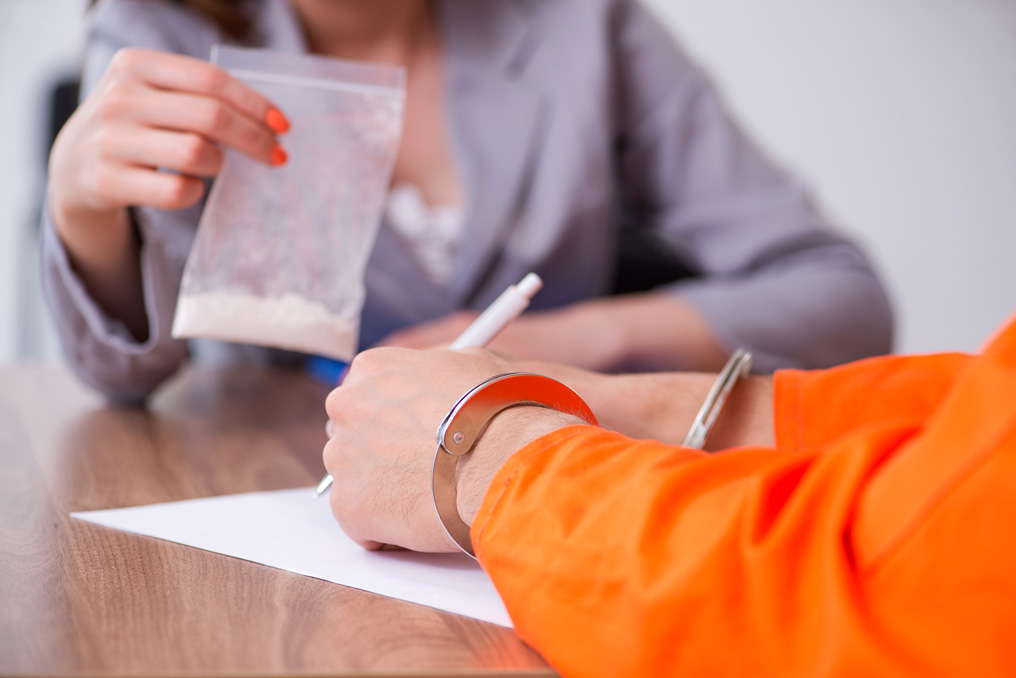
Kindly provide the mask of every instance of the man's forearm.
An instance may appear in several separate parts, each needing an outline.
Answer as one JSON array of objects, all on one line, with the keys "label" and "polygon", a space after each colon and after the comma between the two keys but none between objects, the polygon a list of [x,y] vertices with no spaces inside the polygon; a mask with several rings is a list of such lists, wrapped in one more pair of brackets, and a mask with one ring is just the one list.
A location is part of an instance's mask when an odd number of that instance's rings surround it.
[{"label": "man's forearm", "polygon": [[[590,405],[602,426],[619,432],[631,438],[656,440],[671,444],[681,444],[717,375],[707,374],[653,374],[608,376],[576,370],[570,374],[571,385]],[[539,438],[558,429],[583,422],[578,418],[538,407],[519,407],[504,411],[493,420],[476,445],[473,453],[462,458],[458,468],[459,512],[467,524],[471,523],[494,475],[515,452]],[[706,443],[708,452],[748,445],[770,447],[773,443],[772,403],[772,379],[768,377],[752,377],[736,385]],[[568,375],[560,374],[558,378],[568,379]]]},{"label": "man's forearm", "polygon": [[[590,405],[601,425],[636,439],[652,439],[671,444],[681,444],[716,378],[716,374],[694,373],[663,373],[616,375],[606,375],[554,364],[524,361],[516,364],[519,369],[547,375],[569,385]],[[772,418],[772,377],[756,376],[740,382],[735,388],[705,448],[712,451],[744,445],[772,445],[774,441]]]}]

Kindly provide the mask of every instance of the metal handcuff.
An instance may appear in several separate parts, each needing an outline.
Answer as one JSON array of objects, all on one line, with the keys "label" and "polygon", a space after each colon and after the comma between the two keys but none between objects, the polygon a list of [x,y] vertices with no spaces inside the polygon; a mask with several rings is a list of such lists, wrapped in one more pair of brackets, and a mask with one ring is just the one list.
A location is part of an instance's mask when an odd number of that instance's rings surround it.
[{"label": "metal handcuff", "polygon": [[[517,406],[539,406],[575,415],[591,425],[597,425],[597,420],[589,407],[575,391],[560,382],[545,376],[528,373],[508,373],[492,377],[482,382],[463,395],[447,414],[438,429],[432,476],[432,490],[435,509],[445,531],[463,552],[476,559],[470,536],[470,528],[460,517],[457,506],[456,470],[458,458],[470,452],[490,421],[503,410]],[[701,449],[737,381],[750,373],[752,358],[751,353],[738,349],[730,358],[708,394],[684,442],[684,446]]]},{"label": "metal handcuff", "polygon": [[731,356],[720,373],[707,395],[684,441],[682,446],[703,450],[707,437],[715,424],[733,389],[739,379],[745,378],[750,374],[752,365],[752,354],[744,349],[737,349]]},{"label": "metal handcuff", "polygon": [[471,451],[477,440],[492,419],[503,410],[517,406],[539,406],[574,415],[595,426],[598,422],[589,407],[573,389],[551,378],[529,373],[508,373],[492,377],[482,382],[462,396],[446,416],[438,429],[432,477],[432,489],[435,509],[446,532],[463,551],[475,559],[470,536],[470,528],[460,517],[457,506],[456,470],[458,458]]}]

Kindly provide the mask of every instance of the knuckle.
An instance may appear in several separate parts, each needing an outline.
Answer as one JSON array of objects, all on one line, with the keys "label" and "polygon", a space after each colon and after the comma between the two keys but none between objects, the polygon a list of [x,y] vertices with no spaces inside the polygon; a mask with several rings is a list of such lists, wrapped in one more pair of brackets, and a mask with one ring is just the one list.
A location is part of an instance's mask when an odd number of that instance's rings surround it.
[{"label": "knuckle", "polygon": [[125,113],[130,107],[132,103],[132,96],[121,82],[115,82],[106,90],[99,104],[99,114],[102,119],[108,121],[117,119],[123,117]]},{"label": "knuckle", "polygon": [[110,195],[112,190],[116,183],[115,171],[106,163],[99,163],[91,174],[91,190],[96,196],[103,197]]},{"label": "knuckle", "polygon": [[168,208],[177,208],[185,206],[193,201],[193,181],[185,177],[178,175],[167,175],[167,179],[163,193],[163,205]]},{"label": "knuckle", "polygon": [[336,467],[338,460],[338,456],[341,452],[341,448],[331,440],[323,447],[322,457],[326,470],[330,473]]},{"label": "knuckle", "polygon": [[99,157],[104,158],[110,156],[113,152],[116,146],[118,135],[108,126],[103,126],[96,131],[93,138],[94,147]]},{"label": "knuckle", "polygon": [[349,368],[350,375],[355,374],[359,376],[363,373],[372,371],[376,368],[378,361],[378,354],[384,349],[368,349],[357,354],[350,363]]},{"label": "knuckle", "polygon": [[262,133],[254,127],[252,125],[249,129],[245,130],[242,136],[243,142],[252,149],[256,149],[268,155],[275,144],[270,140],[269,135]]},{"label": "knuckle", "polygon": [[199,82],[198,86],[210,93],[218,93],[228,85],[229,77],[226,72],[213,66],[208,66],[203,69],[198,77]]},{"label": "knuckle", "polygon": [[110,63],[109,70],[112,74],[118,75],[135,70],[143,56],[143,52],[135,48],[128,47],[119,49],[114,55]]},{"label": "knuckle", "polygon": [[226,127],[228,119],[228,115],[225,108],[221,103],[210,101],[201,114],[201,124],[202,128],[205,132],[212,133],[220,132]]},{"label": "knuckle", "polygon": [[178,149],[180,157],[181,168],[190,169],[196,168],[200,166],[207,155],[210,144],[200,137],[196,135],[187,135],[180,143]]},{"label": "knuckle", "polygon": [[206,154],[205,168],[208,174],[212,174],[217,175],[221,170],[223,166],[225,157],[222,151],[211,143],[207,144]]},{"label": "knuckle", "polygon": [[325,409],[330,419],[337,421],[342,413],[345,409],[343,405],[345,398],[345,392],[341,387],[332,390],[326,398],[325,405]]}]

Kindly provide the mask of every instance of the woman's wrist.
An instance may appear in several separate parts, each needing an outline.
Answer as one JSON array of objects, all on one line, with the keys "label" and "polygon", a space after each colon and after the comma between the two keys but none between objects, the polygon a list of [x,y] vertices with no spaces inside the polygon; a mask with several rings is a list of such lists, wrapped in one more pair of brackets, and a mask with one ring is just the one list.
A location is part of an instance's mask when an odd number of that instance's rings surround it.
[{"label": "woman's wrist", "polygon": [[698,309],[672,291],[659,290],[602,299],[610,316],[609,328],[617,335],[613,341],[616,353],[613,360],[613,368],[629,371],[655,371],[674,370],[719,371],[729,356],[716,339],[708,322]]},{"label": "woman's wrist", "polygon": [[477,441],[472,451],[459,459],[456,472],[458,513],[464,522],[471,526],[493,478],[510,456],[530,443],[554,431],[568,426],[587,423],[578,417],[547,408],[534,406],[516,406],[503,411],[494,418]]},{"label": "woman's wrist", "polygon": [[55,230],[68,254],[77,267],[85,269],[89,272],[114,267],[124,253],[131,250],[135,238],[127,209],[96,210],[66,201],[54,194],[50,200],[50,216]]},{"label": "woman's wrist", "polygon": [[578,302],[550,312],[559,316],[563,326],[569,329],[573,340],[568,347],[569,354],[560,356],[559,361],[572,365],[580,365],[584,369],[608,372],[616,369],[623,361],[626,352],[625,335],[616,319],[616,307],[615,298],[605,297]]},{"label": "woman's wrist", "polygon": [[96,302],[111,317],[122,321],[138,341],[147,340],[148,324],[144,306],[140,265],[140,243],[126,207],[107,213],[69,207],[54,198],[50,204],[50,218],[72,266]]}]

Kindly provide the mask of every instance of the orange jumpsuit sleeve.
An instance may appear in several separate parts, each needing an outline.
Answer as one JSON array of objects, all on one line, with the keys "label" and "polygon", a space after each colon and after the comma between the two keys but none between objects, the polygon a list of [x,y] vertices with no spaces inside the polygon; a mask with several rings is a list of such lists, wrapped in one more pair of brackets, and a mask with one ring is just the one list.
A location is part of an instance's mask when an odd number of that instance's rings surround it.
[{"label": "orange jumpsuit sleeve", "polygon": [[892,423],[903,425],[923,422],[935,410],[952,385],[955,375],[974,358],[966,354],[953,353],[915,356],[894,356],[871,358],[837,368],[812,371],[788,370],[778,372],[774,381],[774,422],[777,446],[788,451],[802,451],[823,446],[846,432],[854,432],[868,426],[880,426]]},{"label": "orange jumpsuit sleeve", "polygon": [[1016,329],[1011,325],[982,357],[885,358],[875,364],[881,387],[872,392],[857,365],[810,375],[794,372],[776,378],[777,448],[742,448],[713,455],[622,436],[596,427],[572,426],[541,438],[516,453],[496,475],[471,531],[477,555],[501,594],[521,636],[566,677],[700,675],[1011,675],[1016,663],[1016,546],[1010,536],[1016,516]]}]

